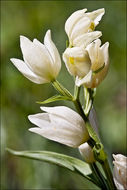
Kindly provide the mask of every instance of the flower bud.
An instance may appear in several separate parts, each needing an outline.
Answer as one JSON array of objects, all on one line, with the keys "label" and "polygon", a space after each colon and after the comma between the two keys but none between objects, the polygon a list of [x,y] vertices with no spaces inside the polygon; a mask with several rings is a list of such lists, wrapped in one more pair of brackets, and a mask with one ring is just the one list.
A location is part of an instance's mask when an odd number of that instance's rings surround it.
[{"label": "flower bud", "polygon": [[63,54],[63,59],[70,74],[74,76],[84,77],[89,72],[91,64],[91,62],[87,51],[80,47],[75,47],[71,48],[67,48]]},{"label": "flower bud", "polygon": [[114,161],[113,162],[114,165],[113,174],[114,181],[117,188],[118,189],[122,190],[126,190],[127,188],[127,157],[124,156],[120,154],[115,155],[113,154]]},{"label": "flower bud", "polygon": [[87,142],[83,144],[78,147],[79,149],[79,151],[84,159],[87,163],[91,163],[95,162],[93,151],[91,147],[89,146]]},{"label": "flower bud", "polygon": [[33,40],[33,42],[31,41],[27,38],[23,36],[20,36],[20,44],[24,60],[24,61],[18,59],[12,58],[11,60],[12,62],[23,75],[30,80],[35,83],[41,84],[50,82],[56,78],[60,70],[61,66],[61,61],[60,56],[56,47],[51,38],[51,34],[50,30],[48,30],[44,38],[44,45],[41,43],[36,39]]},{"label": "flower bud", "polygon": [[102,8],[103,9],[94,10],[96,11],[86,13],[87,9],[85,9],[79,10],[73,13],[67,20],[65,24],[65,30],[68,36],[69,40],[71,46],[81,46],[86,47],[89,43],[98,38],[102,35],[100,31],[94,31],[95,27],[99,24],[99,22],[104,14],[105,10]]},{"label": "flower bud", "polygon": [[109,43],[107,42],[102,46],[100,48],[101,43],[100,39],[98,39],[88,45],[85,49],[81,47],[79,47],[67,48],[63,54],[63,59],[70,74],[75,76],[76,78],[76,85],[79,86],[83,85],[88,88],[93,88],[97,87],[100,83],[105,77],[108,71],[109,66],[109,62],[108,49]]},{"label": "flower bud", "polygon": [[30,128],[29,130],[42,136],[49,139],[66,145],[72,147],[76,148],[89,139],[89,135],[84,121],[80,115],[76,112],[69,108],[64,106],[59,106],[55,107],[42,107],[40,108],[44,111],[46,111],[46,113],[41,113],[33,115],[29,115],[28,117],[30,121],[34,124],[38,126],[39,127]]}]

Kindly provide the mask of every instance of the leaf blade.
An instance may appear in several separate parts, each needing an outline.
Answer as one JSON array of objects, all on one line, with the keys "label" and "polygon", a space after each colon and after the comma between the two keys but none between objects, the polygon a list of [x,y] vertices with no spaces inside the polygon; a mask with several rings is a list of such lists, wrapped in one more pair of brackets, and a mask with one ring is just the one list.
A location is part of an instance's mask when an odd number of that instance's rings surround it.
[{"label": "leaf blade", "polygon": [[62,100],[66,100],[71,101],[71,98],[70,98],[66,96],[57,95],[53,96],[41,102],[42,101],[37,101],[38,104],[45,104],[53,102]]},{"label": "leaf blade", "polygon": [[70,170],[74,172],[78,171],[79,173],[85,177],[88,175],[90,175],[92,172],[88,164],[76,158],[72,157],[66,155],[53,152],[45,151],[16,151],[11,149],[7,149],[7,151],[14,155],[18,156],[32,159],[37,160],[43,161],[61,166]]}]

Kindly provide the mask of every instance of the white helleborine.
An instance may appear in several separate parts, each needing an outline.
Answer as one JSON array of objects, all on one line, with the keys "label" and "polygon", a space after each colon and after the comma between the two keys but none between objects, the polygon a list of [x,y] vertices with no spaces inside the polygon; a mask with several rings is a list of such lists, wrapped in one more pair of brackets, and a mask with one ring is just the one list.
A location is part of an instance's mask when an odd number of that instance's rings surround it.
[{"label": "white helleborine", "polygon": [[104,8],[96,10],[95,11],[86,13],[87,9],[85,9],[79,10],[73,13],[67,20],[65,24],[65,30],[68,36],[69,40],[70,47],[71,46],[81,46],[85,47],[94,40],[100,37],[103,34],[99,31],[94,31],[95,27],[99,24],[99,22],[104,14],[105,12]]},{"label": "white helleborine", "polygon": [[67,48],[63,54],[63,59],[67,68],[69,73],[74,76],[78,76],[82,78],[87,75],[87,74],[89,71],[91,66],[91,62],[87,51],[81,47],[75,47],[71,48]]},{"label": "white helleborine", "polygon": [[120,154],[114,155],[113,153],[113,157],[115,161],[113,161],[114,166],[113,173],[114,181],[116,186],[118,190],[126,190],[127,188],[127,157],[124,156]]},{"label": "white helleborine", "polygon": [[38,126],[39,127],[31,128],[29,130],[42,136],[49,139],[66,145],[72,147],[77,147],[88,140],[89,139],[89,135],[87,130],[85,126],[85,123],[81,116],[77,113],[71,109],[67,107],[63,106],[59,106],[55,107],[41,107],[41,111],[42,110],[48,113],[40,113],[33,115],[29,115],[28,117],[30,121],[34,124]]},{"label": "white helleborine", "polygon": [[91,147],[89,146],[87,142],[82,144],[78,147],[79,151],[84,159],[87,163],[91,163],[95,162],[93,151]]},{"label": "white helleborine", "polygon": [[23,36],[20,36],[20,45],[22,52],[24,60],[24,61],[18,59],[12,58],[11,60],[12,62],[23,75],[30,80],[35,83],[41,84],[50,82],[56,78],[60,70],[61,66],[61,61],[60,56],[56,47],[51,38],[51,32],[52,31],[48,30],[44,38],[44,45],[36,39],[33,40],[33,42],[29,40],[29,39]]},{"label": "white helleborine", "polygon": [[100,83],[105,77],[107,73],[109,66],[109,58],[108,51],[109,43],[107,42],[102,46],[100,48],[101,42],[101,41],[102,40],[98,39],[88,45],[85,49],[81,47],[79,47],[67,48],[63,54],[63,59],[70,74],[76,77],[76,85],[79,86],[84,85],[88,88],[93,88],[97,87]]}]

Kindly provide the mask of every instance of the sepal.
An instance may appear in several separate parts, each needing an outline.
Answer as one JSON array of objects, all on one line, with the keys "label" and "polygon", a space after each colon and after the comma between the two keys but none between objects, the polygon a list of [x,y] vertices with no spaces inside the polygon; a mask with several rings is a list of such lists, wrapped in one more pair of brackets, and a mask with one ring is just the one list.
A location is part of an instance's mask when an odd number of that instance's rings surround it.
[{"label": "sepal", "polygon": [[66,96],[56,95],[54,96],[53,96],[43,101],[38,101],[35,103],[41,104],[45,104],[53,102],[62,100],[66,100],[71,101],[72,99]]}]

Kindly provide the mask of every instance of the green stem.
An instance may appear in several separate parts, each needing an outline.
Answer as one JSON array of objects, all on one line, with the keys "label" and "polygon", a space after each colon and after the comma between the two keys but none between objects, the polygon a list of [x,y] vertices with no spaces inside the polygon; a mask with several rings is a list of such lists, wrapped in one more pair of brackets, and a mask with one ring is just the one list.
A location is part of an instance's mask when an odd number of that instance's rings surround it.
[{"label": "green stem", "polygon": [[60,93],[65,96],[69,97],[69,98],[73,99],[73,97],[71,93],[62,85],[56,80],[55,80],[51,82],[53,83],[52,84],[55,89]]},{"label": "green stem", "polygon": [[75,85],[74,89],[74,93],[73,102],[75,106],[75,107],[80,115],[81,115],[84,120],[87,121],[88,120],[86,116],[85,115],[79,100],[80,87],[79,87]]},{"label": "green stem", "polygon": [[82,107],[78,99],[76,100],[73,101],[73,102],[78,112],[83,118],[85,121],[86,123],[88,120],[88,119],[84,114]]},{"label": "green stem", "polygon": [[[92,134],[90,140],[89,139],[89,144],[92,144],[92,148],[96,143],[101,143],[99,138],[97,136],[94,130],[91,125],[90,125],[88,121],[88,117],[85,115],[79,100],[78,98],[74,101],[73,102],[78,112],[83,118],[86,123],[86,126],[88,130],[89,134]],[[110,189],[116,189],[114,184],[113,179],[112,173],[109,166],[107,159],[103,162],[100,162],[106,175],[108,183]],[[101,179],[102,183],[104,183],[104,178],[102,181],[102,177],[99,171],[97,170],[99,178]],[[91,94],[90,96],[89,94],[88,99],[87,101],[89,102],[91,98]],[[88,115],[91,108],[91,105],[88,110],[87,115]],[[107,184],[106,186],[106,182],[105,181],[105,185],[108,190]],[[93,102],[93,98],[91,101]],[[104,156],[105,154],[103,150]],[[88,90],[87,92],[89,93]]]},{"label": "green stem", "polygon": [[75,85],[74,90],[74,100],[79,100],[80,89],[81,88]]},{"label": "green stem", "polygon": [[102,162],[102,166],[106,176],[107,177],[109,186],[111,190],[114,189],[116,190],[115,183],[114,185],[113,177],[109,164],[107,158],[103,164]]},{"label": "green stem", "polygon": [[91,164],[95,173],[98,177],[102,186],[102,189],[107,190],[108,190],[108,187],[106,179],[104,177],[96,164],[97,163],[92,163],[94,164]]},{"label": "green stem", "polygon": [[[72,101],[74,104],[78,112],[82,117],[86,123],[87,128],[89,133],[91,137],[89,140],[89,142],[93,148],[95,144],[96,146],[96,143],[101,143],[96,134],[94,130],[90,124],[89,125],[88,116],[89,112],[91,108],[93,102],[93,98],[91,94],[93,92],[88,90],[87,93],[87,114],[86,116],[83,110],[83,109],[79,100],[79,94],[80,88],[79,88],[75,86],[74,96],[65,88],[56,80],[51,82],[53,83],[52,84],[57,91],[63,95],[69,97]],[[106,175],[110,189],[116,189],[114,184],[113,182],[113,178],[108,162],[106,158],[105,162],[103,159],[103,162],[100,162]],[[96,173],[97,172],[99,177],[103,184],[103,182],[102,177],[99,171],[97,169]]]}]

